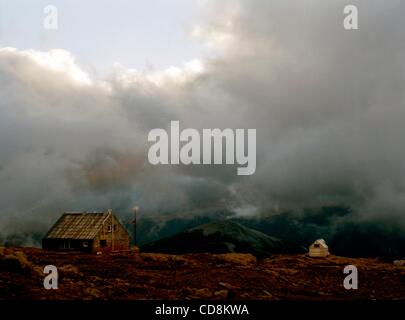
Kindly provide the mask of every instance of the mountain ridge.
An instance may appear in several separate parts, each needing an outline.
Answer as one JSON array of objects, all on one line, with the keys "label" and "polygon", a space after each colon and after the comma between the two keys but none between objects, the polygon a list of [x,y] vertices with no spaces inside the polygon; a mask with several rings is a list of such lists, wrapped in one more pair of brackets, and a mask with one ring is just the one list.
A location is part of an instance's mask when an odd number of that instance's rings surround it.
[{"label": "mountain ridge", "polygon": [[219,220],[212,222],[203,224],[172,236],[167,237],[141,246],[141,250],[145,252],[154,252],[179,254],[203,252],[216,253],[250,253],[259,256],[271,256],[272,254],[287,253],[301,253],[305,252],[305,248],[285,242],[278,238],[267,235],[259,231],[252,229],[230,220]]}]

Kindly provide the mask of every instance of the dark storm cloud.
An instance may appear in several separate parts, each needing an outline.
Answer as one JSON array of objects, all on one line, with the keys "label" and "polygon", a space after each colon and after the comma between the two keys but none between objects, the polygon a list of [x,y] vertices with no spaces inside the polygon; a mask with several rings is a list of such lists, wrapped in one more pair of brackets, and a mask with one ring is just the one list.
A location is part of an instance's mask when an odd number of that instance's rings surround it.
[{"label": "dark storm cloud", "polygon": [[[367,219],[382,216],[390,216],[397,221],[404,221],[405,195],[405,149],[402,142],[405,135],[404,58],[405,3],[398,1],[351,1],[359,7],[360,30],[345,31],[342,24],[345,1],[237,1],[213,2],[207,11],[206,22],[195,34],[217,49],[214,57],[202,59],[203,71],[196,70],[193,64],[182,68],[147,74],[118,67],[102,79],[89,79],[68,53],[60,51],[41,53],[4,49],[0,50],[0,171],[1,233],[19,232],[28,222],[39,231],[64,210],[113,207],[128,211],[137,202],[148,212],[160,212],[220,204],[234,208],[240,213],[272,209],[321,205],[327,203],[342,203],[353,207]],[[170,120],[180,120],[181,127],[208,128],[257,128],[257,171],[252,177],[240,177],[226,167],[152,167],[147,162],[147,132],[156,127],[168,128]]]}]

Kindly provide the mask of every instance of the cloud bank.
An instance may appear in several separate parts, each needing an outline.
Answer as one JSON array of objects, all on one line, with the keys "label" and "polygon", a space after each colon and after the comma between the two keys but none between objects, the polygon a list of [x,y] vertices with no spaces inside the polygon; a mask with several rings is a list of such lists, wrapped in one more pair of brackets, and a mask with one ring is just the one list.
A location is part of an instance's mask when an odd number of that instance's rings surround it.
[{"label": "cloud bank", "polygon": [[[351,1],[359,7],[360,30],[346,31],[342,26],[345,1],[309,0],[291,3],[284,1],[258,1],[207,1],[204,24],[190,32],[216,51],[180,66],[153,72],[139,72],[116,64],[102,77],[91,76],[84,66],[78,66],[72,53],[61,50],[42,52],[0,48],[0,235],[23,233],[28,230],[43,231],[63,210],[116,208],[127,213],[136,202],[148,214],[213,206],[226,206],[245,216],[265,211],[324,205],[329,203],[350,205],[364,220],[388,218],[405,224],[405,149],[403,145],[405,114],[405,38],[405,4],[400,1]],[[147,163],[147,133],[154,128],[168,128],[171,120],[179,120],[182,128],[257,128],[257,172],[251,177],[235,176],[235,169],[227,166],[182,166],[154,167]]]}]

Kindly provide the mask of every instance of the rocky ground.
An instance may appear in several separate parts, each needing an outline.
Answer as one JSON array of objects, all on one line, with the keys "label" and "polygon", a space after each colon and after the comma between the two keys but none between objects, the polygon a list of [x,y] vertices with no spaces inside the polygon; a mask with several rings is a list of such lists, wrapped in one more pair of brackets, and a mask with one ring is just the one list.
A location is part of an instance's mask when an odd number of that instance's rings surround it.
[{"label": "rocky ground", "polygon": [[[33,248],[0,248],[0,300],[9,299],[41,299],[63,300],[80,299],[110,299],[117,300],[140,299],[219,299],[300,300],[328,300],[385,299],[390,300],[405,299],[405,267],[373,259],[352,259],[334,256],[323,259],[311,258],[305,255],[278,255],[264,259],[258,259],[249,254],[205,254],[171,255],[144,253],[125,253],[110,255],[91,255],[75,253],[63,253],[49,252]],[[359,290],[345,290],[343,286],[343,268],[350,264],[357,266],[359,274]],[[59,290],[45,290],[43,286],[43,268],[47,265],[55,265],[59,272]]]}]

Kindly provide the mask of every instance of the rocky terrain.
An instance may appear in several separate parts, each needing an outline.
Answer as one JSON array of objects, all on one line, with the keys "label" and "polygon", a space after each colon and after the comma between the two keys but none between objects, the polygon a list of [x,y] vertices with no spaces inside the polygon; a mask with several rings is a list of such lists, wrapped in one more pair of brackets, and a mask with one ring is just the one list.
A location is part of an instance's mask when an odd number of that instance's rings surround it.
[{"label": "rocky terrain", "polygon": [[[299,300],[347,300],[366,299],[389,300],[405,299],[405,267],[388,262],[383,262],[376,259],[352,259],[334,256],[323,259],[311,258],[305,255],[280,255],[259,259],[250,254],[229,253],[225,254],[210,254],[206,253],[179,255],[172,255],[130,252],[110,255],[90,255],[86,254],[49,252],[34,248],[0,248],[0,300],[19,299],[43,300],[106,299],[118,300],[139,299],[222,299]],[[359,290],[345,290],[343,286],[343,268],[350,264],[357,265],[359,273]],[[43,286],[44,276],[42,271],[45,265],[55,265],[59,272],[59,290],[45,290]]]}]

